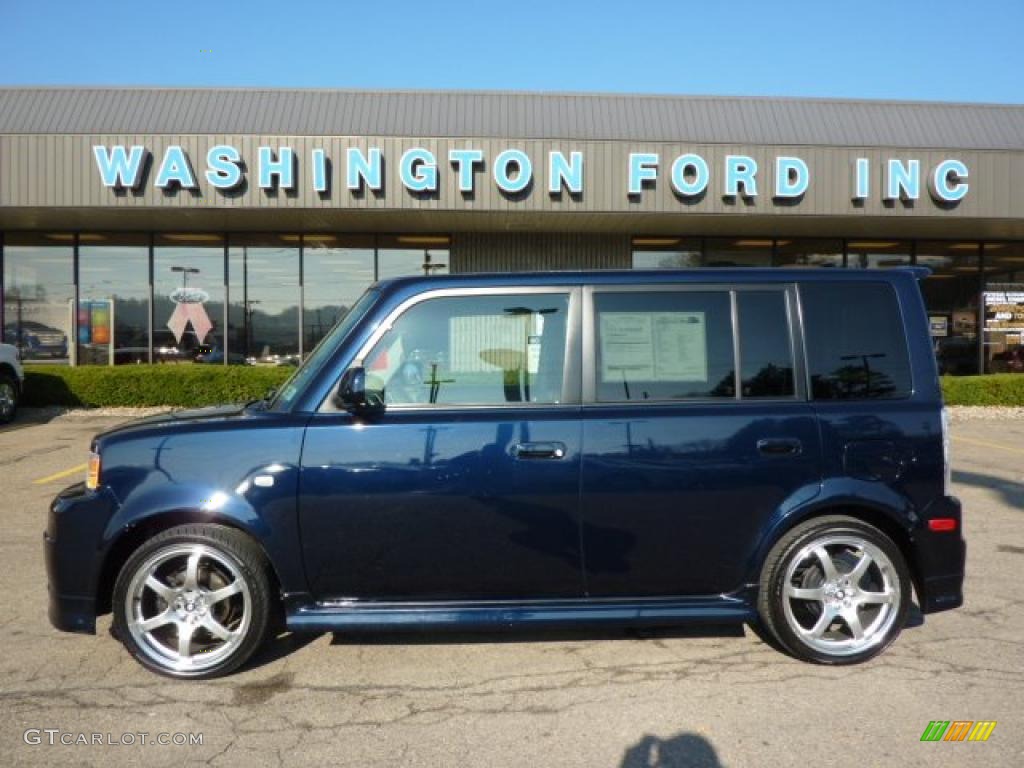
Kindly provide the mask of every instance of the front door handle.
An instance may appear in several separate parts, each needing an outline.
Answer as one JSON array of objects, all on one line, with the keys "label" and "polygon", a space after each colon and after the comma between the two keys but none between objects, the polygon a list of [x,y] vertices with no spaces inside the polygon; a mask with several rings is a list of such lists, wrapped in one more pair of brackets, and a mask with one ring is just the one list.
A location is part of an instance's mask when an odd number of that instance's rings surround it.
[{"label": "front door handle", "polygon": [[518,459],[561,459],[565,457],[566,453],[566,448],[565,444],[558,442],[530,442],[526,443],[520,443],[513,446],[512,451],[513,456]]},{"label": "front door handle", "polygon": [[793,438],[766,438],[757,441],[757,448],[759,453],[765,456],[774,457],[797,455],[802,452],[802,444],[800,440]]}]

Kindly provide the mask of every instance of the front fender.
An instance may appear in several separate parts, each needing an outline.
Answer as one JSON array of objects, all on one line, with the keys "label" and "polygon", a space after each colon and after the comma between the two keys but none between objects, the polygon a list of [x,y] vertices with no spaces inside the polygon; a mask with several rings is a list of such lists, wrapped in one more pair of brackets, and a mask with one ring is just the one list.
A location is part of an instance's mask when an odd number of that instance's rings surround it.
[{"label": "front fender", "polygon": [[125,537],[143,527],[150,530],[185,521],[229,524],[246,532],[262,546],[285,592],[303,592],[307,589],[298,530],[297,495],[304,420],[265,418],[227,424],[223,423],[167,426],[144,435],[126,435],[127,439],[108,439],[102,447],[102,481],[118,499],[118,507],[105,526],[101,543],[107,557]]}]

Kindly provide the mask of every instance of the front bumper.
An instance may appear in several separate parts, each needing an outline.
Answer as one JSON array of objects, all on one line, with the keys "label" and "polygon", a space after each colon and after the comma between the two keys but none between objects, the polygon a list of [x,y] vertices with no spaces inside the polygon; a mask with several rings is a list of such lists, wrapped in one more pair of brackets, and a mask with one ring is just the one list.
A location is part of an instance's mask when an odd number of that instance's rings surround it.
[{"label": "front bumper", "polygon": [[[924,526],[915,536],[913,541],[914,559],[917,568],[919,599],[922,613],[930,613],[957,608],[963,604],[963,586],[965,570],[966,545],[962,532],[962,504],[956,497],[945,496],[928,506],[923,515]],[[957,521],[956,530],[947,532],[934,532],[927,529],[927,520],[934,518],[953,518]]]},{"label": "front bumper", "polygon": [[83,483],[64,489],[51,503],[46,531],[43,536],[49,598],[48,616],[52,625],[62,631],[95,633],[96,605],[97,589],[103,561],[103,532],[117,508],[116,500],[104,488],[92,493],[86,490]]}]

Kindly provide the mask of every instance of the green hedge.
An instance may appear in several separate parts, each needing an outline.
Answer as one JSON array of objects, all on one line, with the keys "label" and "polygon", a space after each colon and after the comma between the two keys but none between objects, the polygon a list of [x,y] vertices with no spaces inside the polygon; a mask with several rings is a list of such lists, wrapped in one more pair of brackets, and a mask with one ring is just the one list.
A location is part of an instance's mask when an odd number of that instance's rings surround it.
[{"label": "green hedge", "polygon": [[980,376],[943,376],[941,382],[946,405],[1016,406],[1024,406],[1024,374],[995,374]]},{"label": "green hedge", "polygon": [[22,406],[108,407],[119,406],[166,406],[195,407],[253,400],[265,396],[268,390],[278,386],[295,370],[291,367],[273,367],[167,364],[163,365],[86,366],[75,368],[64,366],[26,366],[26,382]]},{"label": "green hedge", "polygon": [[[105,407],[118,406],[200,406],[246,401],[263,397],[269,389],[279,386],[294,369],[289,367],[273,367],[167,364],[163,365],[129,365],[113,367],[94,366],[74,368],[63,366],[26,366],[26,393],[22,404],[27,406]],[[950,405],[987,405],[1024,406],[1024,374],[998,374],[983,376],[942,377],[942,387],[946,403]]]}]

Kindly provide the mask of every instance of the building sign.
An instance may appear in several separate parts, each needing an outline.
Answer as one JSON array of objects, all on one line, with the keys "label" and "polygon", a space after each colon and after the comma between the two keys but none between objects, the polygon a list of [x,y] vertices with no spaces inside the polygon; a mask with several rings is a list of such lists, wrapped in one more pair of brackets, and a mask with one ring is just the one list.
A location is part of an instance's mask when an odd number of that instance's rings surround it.
[{"label": "building sign", "polygon": [[984,330],[989,333],[996,332],[1011,333],[1015,334],[1024,333],[1024,286],[1014,286],[1012,290],[998,291],[984,291],[985,317]]},{"label": "building sign", "polygon": [[930,333],[932,337],[947,337],[949,334],[949,315],[929,315]]},{"label": "building sign", "polygon": [[[582,151],[549,151],[540,159],[517,147],[505,148],[490,157],[477,148],[451,148],[445,156],[420,146],[408,147],[388,158],[381,147],[347,147],[340,157],[329,157],[324,148],[314,148],[303,158],[288,145],[259,146],[254,157],[244,157],[236,146],[221,144],[210,147],[203,157],[193,157],[180,145],[168,145],[159,158],[143,145],[92,146],[95,165],[105,188],[138,190],[147,183],[161,190],[200,190],[200,181],[226,197],[245,184],[253,184],[267,194],[296,191],[301,181],[325,199],[339,186],[353,193],[387,194],[384,181],[385,164],[395,164],[401,186],[411,194],[423,196],[439,195],[443,174],[450,174],[463,198],[472,198],[487,183],[509,196],[528,196],[542,189],[548,196],[581,199],[588,160]],[[751,200],[763,195],[779,205],[799,204],[814,182],[813,167],[801,157],[778,155],[765,168],[747,154],[727,154],[714,168],[701,153],[689,152],[667,157],[655,152],[628,152],[621,169],[627,183],[620,193],[630,201],[640,201],[656,184],[667,184],[682,203],[697,201],[712,193],[726,200]],[[919,200],[927,194],[939,207],[959,203],[969,193],[969,169],[962,160],[946,157],[927,169],[917,158],[887,158],[879,163],[857,156],[849,167],[849,197],[851,205],[862,204],[874,195],[887,202]]]}]

